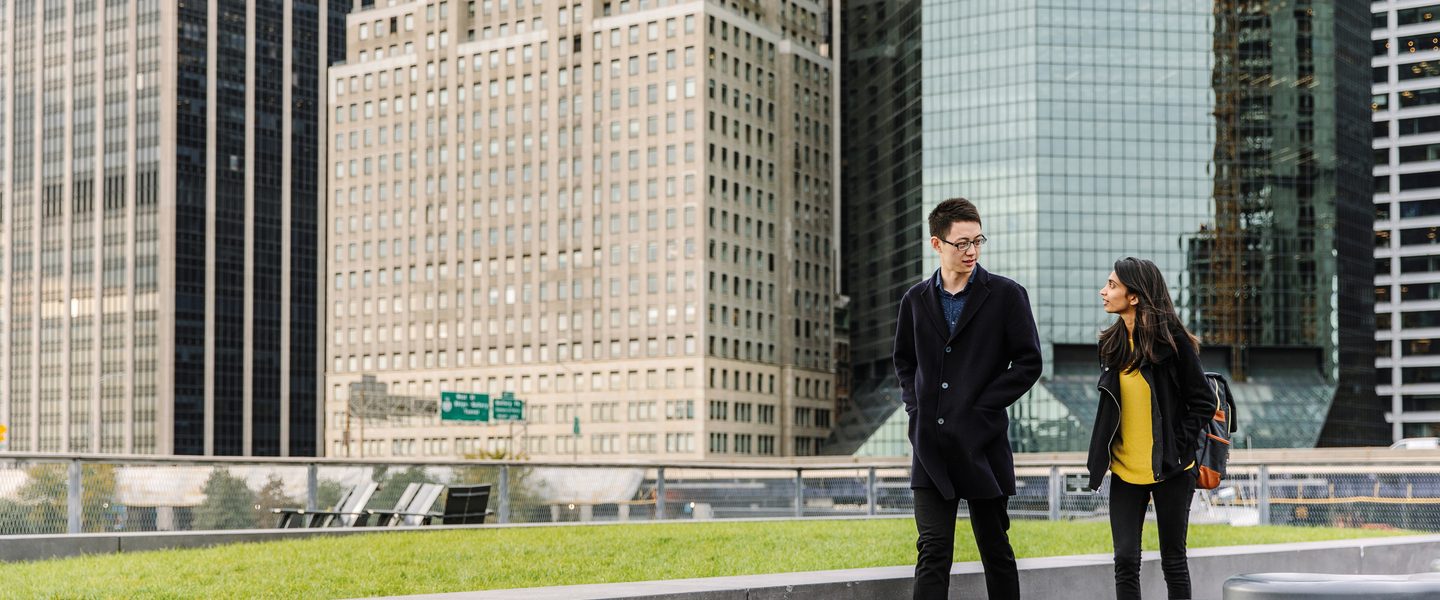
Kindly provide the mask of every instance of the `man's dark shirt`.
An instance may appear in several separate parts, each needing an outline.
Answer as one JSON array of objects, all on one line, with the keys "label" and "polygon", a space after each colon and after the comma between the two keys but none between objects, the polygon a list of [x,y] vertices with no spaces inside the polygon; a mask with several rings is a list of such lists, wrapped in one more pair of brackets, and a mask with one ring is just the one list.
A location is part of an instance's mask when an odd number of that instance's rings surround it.
[{"label": "man's dark shirt", "polygon": [[954,335],[960,318],[969,295],[970,287],[968,280],[965,287],[958,293],[952,294],[945,290],[941,270],[937,269],[933,277],[934,284],[939,291],[944,317],[948,325],[950,333]]}]

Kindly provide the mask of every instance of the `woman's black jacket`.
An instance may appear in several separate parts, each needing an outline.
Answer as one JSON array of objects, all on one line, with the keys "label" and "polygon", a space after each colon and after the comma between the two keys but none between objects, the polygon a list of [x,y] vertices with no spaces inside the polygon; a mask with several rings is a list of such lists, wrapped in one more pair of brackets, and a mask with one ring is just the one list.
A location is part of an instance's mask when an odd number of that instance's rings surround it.
[{"label": "woman's black jacket", "polygon": [[[1156,349],[1157,357],[1155,364],[1141,366],[1139,370],[1151,389],[1152,462],[1154,477],[1158,482],[1183,473],[1196,458],[1198,439],[1206,420],[1213,418],[1216,402],[1214,394],[1206,381],[1200,360],[1186,333],[1178,329],[1173,332],[1177,348],[1162,345]],[[1103,365],[1099,383],[1099,403],[1087,461],[1091,490],[1098,489],[1111,464],[1111,446],[1120,426],[1120,374],[1118,368]]]}]

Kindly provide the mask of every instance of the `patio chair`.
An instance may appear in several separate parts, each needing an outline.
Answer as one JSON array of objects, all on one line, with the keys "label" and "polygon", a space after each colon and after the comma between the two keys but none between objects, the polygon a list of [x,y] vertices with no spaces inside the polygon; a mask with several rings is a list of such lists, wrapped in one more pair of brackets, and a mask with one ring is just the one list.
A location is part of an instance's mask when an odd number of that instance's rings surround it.
[{"label": "patio chair", "polygon": [[440,516],[444,524],[483,524],[487,515],[493,512],[487,509],[491,488],[490,484],[452,486],[448,488],[444,511]]},{"label": "patio chair", "polygon": [[[373,513],[360,504],[354,512],[334,511],[316,512],[312,519],[328,518],[329,522],[318,526],[327,526],[332,525],[362,527],[368,526]],[[395,504],[395,511],[404,510],[412,501],[422,484],[412,482],[408,484]]]},{"label": "patio chair", "polygon": [[[282,508],[272,508],[272,514],[278,515],[277,528],[289,528],[293,522],[299,522],[308,521],[310,512],[300,507],[284,507]],[[358,486],[345,489],[335,503],[333,510],[339,510],[357,490]]]},{"label": "patio chair", "polygon": [[406,503],[398,503],[394,510],[374,509],[367,510],[367,521],[374,520],[374,526],[391,526],[404,525],[411,526],[421,524],[419,516],[430,512],[444,489],[444,485],[432,483],[419,484]]},{"label": "patio chair", "polygon": [[350,488],[344,493],[330,511],[310,511],[303,508],[280,508],[272,509],[272,513],[280,516],[277,528],[287,528],[298,522],[300,527],[327,527],[339,516],[347,516],[351,518],[344,521],[348,524],[365,506],[378,487],[374,481]]},{"label": "patio chair", "polygon": [[[443,510],[439,512],[432,511],[428,506],[433,506],[435,498],[431,496],[424,508],[391,514],[390,524],[409,525],[429,525],[436,519],[440,519],[443,524],[483,524],[486,516],[493,513],[487,509],[491,484],[466,485],[448,486]],[[417,508],[422,497],[417,493]]]},{"label": "patio chair", "polygon": [[312,516],[307,525],[312,528],[327,527],[337,523],[347,527],[358,516],[363,513],[366,506],[373,495],[378,489],[378,484],[374,482],[369,482],[361,486],[360,491],[351,497],[346,505],[334,511],[326,511],[322,513],[316,513]]}]

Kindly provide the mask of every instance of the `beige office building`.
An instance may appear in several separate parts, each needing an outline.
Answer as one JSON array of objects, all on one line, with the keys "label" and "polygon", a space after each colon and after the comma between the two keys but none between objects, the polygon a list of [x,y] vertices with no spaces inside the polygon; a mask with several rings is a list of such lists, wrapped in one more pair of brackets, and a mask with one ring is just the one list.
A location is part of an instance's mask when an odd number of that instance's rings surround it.
[{"label": "beige office building", "polygon": [[[834,190],[832,186],[832,62],[826,42],[830,8],[815,2],[449,0],[381,2],[348,16],[346,62],[330,69],[326,426],[326,452],[333,456],[449,456],[516,447],[534,458],[734,459],[815,454],[829,433],[833,411]],[[527,403],[528,421],[520,427],[441,422],[433,405],[444,391],[514,394]]]}]

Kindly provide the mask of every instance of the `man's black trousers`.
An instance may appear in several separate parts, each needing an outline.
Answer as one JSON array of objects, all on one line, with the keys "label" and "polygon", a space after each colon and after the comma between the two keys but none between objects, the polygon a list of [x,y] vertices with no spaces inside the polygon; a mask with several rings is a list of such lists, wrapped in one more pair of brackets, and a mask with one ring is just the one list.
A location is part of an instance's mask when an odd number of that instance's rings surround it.
[{"label": "man's black trousers", "polygon": [[[917,548],[918,552],[913,595],[914,600],[944,600],[948,598],[959,498],[947,500],[935,489],[917,487],[914,491],[915,518],[918,534]],[[1008,539],[1009,521],[1007,496],[988,499],[968,500],[971,525],[984,569],[988,595],[991,600],[1019,599],[1018,573],[1013,551]]]}]

